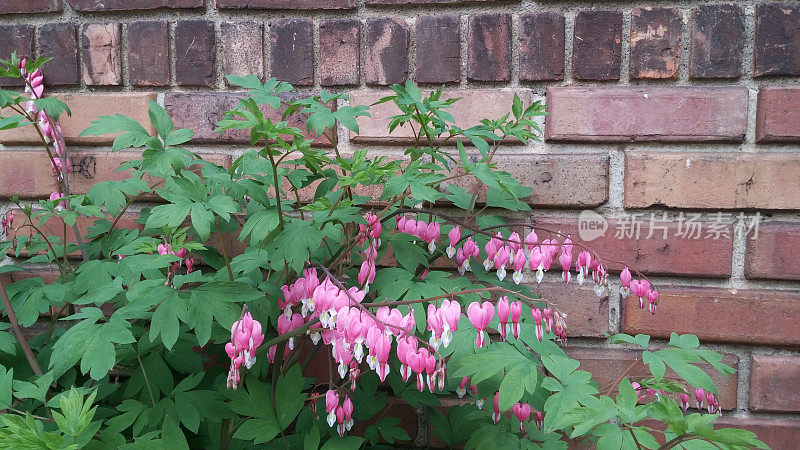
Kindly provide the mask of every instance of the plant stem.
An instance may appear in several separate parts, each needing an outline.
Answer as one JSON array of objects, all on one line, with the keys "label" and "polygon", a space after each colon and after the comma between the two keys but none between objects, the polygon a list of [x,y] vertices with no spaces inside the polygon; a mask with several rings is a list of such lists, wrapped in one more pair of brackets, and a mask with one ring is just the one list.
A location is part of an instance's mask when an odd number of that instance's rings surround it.
[{"label": "plant stem", "polygon": [[280,196],[280,188],[278,178],[278,167],[271,152],[271,148],[268,142],[266,145],[266,151],[272,165],[273,175],[273,180],[275,191],[277,208],[279,217],[279,225],[282,230],[284,227],[284,220],[282,212],[282,208]]},{"label": "plant stem", "polygon": [[610,396],[613,391],[615,387],[617,387],[624,377],[630,373],[640,360],[640,357],[636,357],[638,358],[632,362],[623,372],[616,380],[616,381],[612,383],[605,393],[606,396]]},{"label": "plant stem", "polygon": [[25,338],[4,286],[1,279],[0,281],[0,299],[2,299],[3,304],[12,326],[12,329],[33,371],[37,376],[41,376],[43,373],[36,359]]},{"label": "plant stem", "polygon": [[226,266],[230,281],[233,282],[234,280],[230,263],[229,255],[228,254],[223,236],[221,229],[219,225],[219,221],[218,218],[215,222],[216,227],[219,237],[221,247],[226,265]]},{"label": "plant stem", "polygon": [[151,401],[155,408],[156,404],[151,386],[145,369],[142,361],[137,351],[136,356],[142,370],[143,375],[148,391]]}]

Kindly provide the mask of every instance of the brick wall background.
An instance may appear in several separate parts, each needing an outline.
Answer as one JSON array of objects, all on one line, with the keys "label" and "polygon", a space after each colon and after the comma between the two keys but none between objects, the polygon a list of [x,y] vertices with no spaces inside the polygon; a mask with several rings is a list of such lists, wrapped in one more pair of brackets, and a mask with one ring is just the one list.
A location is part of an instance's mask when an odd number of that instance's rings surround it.
[{"label": "brick wall background", "polygon": [[[94,182],[120,176],[111,171],[130,154],[111,154],[107,137],[76,137],[96,115],[123,113],[145,121],[147,99],[157,99],[173,116],[177,125],[197,131],[190,148],[226,164],[246,147],[246,136],[211,134],[214,123],[237,99],[222,75],[252,73],[289,81],[305,91],[324,89],[351,92],[351,104],[370,103],[384,94],[387,86],[409,78],[432,87],[446,82],[452,95],[463,97],[453,112],[462,126],[509,111],[515,91],[526,101],[546,100],[545,142],[503,146],[497,162],[533,188],[531,217],[545,226],[576,235],[579,212],[590,208],[609,220],[607,232],[590,244],[613,258],[628,260],[658,280],[661,296],[658,314],[651,318],[635,308],[636,299],[619,297],[617,285],[599,301],[590,290],[546,281],[541,290],[569,313],[570,352],[600,377],[616,378],[632,358],[630,351],[607,347],[602,332],[648,333],[662,339],[672,331],[696,333],[705,345],[725,353],[739,374],[719,381],[725,425],[750,428],[774,448],[796,448],[800,430],[800,214],[800,3],[744,0],[734,3],[675,0],[584,2],[577,1],[343,0],[3,0],[0,4],[0,58],[12,52],[55,57],[45,70],[45,84],[68,102],[74,114],[61,122],[72,152],[72,192],[85,192]],[[48,162],[28,129],[24,132],[0,132],[0,212],[9,207],[8,197],[46,198],[54,188]],[[388,108],[376,107],[372,119],[361,120],[362,134],[354,139],[342,128],[338,135],[345,151],[369,145],[372,151],[400,155],[411,134],[401,129],[387,135]],[[435,444],[423,412],[396,405],[416,445]],[[756,240],[754,230],[721,224],[740,215],[761,217]],[[615,237],[631,220],[631,214],[640,214],[641,239]],[[686,235],[686,219],[698,213],[701,236]],[[1,86],[16,86],[15,82],[0,79]]]}]

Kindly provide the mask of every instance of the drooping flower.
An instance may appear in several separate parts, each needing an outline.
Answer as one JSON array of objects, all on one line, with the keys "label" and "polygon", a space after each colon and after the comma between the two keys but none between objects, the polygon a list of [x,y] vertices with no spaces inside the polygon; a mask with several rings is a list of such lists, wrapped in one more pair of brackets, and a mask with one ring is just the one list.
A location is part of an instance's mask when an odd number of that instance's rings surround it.
[{"label": "drooping flower", "polygon": [[492,419],[495,424],[497,424],[501,416],[500,410],[499,407],[499,391],[497,391],[494,397],[493,404],[493,410]]},{"label": "drooping flower", "polygon": [[501,296],[497,303],[497,314],[499,323],[498,326],[498,330],[500,334],[502,340],[505,341],[510,329],[509,324],[508,326],[510,309],[508,297],[506,296]]},{"label": "drooping flower", "polygon": [[447,258],[451,258],[457,253],[457,249],[455,247],[460,240],[461,236],[460,230],[459,226],[454,226],[448,234],[449,241],[449,245],[446,249]]},{"label": "drooping flower", "polygon": [[529,404],[525,403],[517,403],[512,406],[512,412],[517,418],[520,422],[520,431],[524,433],[525,432],[525,428],[524,424],[528,419],[531,413],[531,408]]},{"label": "drooping flower", "polygon": [[497,251],[495,255],[493,264],[497,271],[497,277],[501,282],[506,276],[506,265],[508,264],[510,257],[510,248],[506,246],[501,246]]},{"label": "drooping flower", "polygon": [[327,421],[328,425],[332,427],[336,421],[336,410],[339,405],[339,397],[337,393],[333,390],[328,390],[326,393],[326,403]]},{"label": "drooping flower", "polygon": [[680,403],[681,407],[684,412],[688,409],[689,405],[689,401],[690,399],[689,395],[684,392],[679,394]]},{"label": "drooping flower", "polygon": [[486,335],[484,331],[494,316],[494,308],[491,302],[486,301],[481,304],[477,302],[473,302],[468,306],[467,315],[471,323],[478,331],[476,341],[476,345],[483,348],[486,344],[484,335]]},{"label": "drooping flower", "polygon": [[519,338],[520,331],[521,311],[521,302],[517,301],[510,304],[510,311],[511,329],[513,334],[515,338]]},{"label": "drooping flower", "polygon": [[49,200],[54,202],[57,201],[55,208],[57,210],[62,210],[66,208],[66,200],[60,200],[65,197],[62,193],[58,192],[54,192],[50,194]]},{"label": "drooping flower", "polygon": [[588,251],[584,250],[579,253],[578,258],[576,264],[576,269],[578,272],[577,280],[580,285],[583,285],[588,276],[591,265],[592,260],[591,255]]},{"label": "drooping flower", "polygon": [[542,342],[543,338],[542,315],[541,310],[535,307],[532,311],[532,316],[534,320],[535,326],[535,331],[536,337],[539,342]]},{"label": "drooping flower", "polygon": [[620,292],[624,299],[630,292],[630,284],[632,280],[631,272],[628,267],[624,267],[624,268],[620,274],[620,279],[621,285]]},{"label": "drooping flower", "polygon": [[695,388],[694,393],[694,394],[696,401],[696,406],[698,410],[702,409],[703,400],[705,399],[705,391],[701,388]]},{"label": "drooping flower", "polygon": [[523,271],[526,264],[526,260],[525,255],[523,251],[517,251],[514,257],[513,262],[513,266],[514,272],[512,278],[515,284],[519,284],[523,279]]}]

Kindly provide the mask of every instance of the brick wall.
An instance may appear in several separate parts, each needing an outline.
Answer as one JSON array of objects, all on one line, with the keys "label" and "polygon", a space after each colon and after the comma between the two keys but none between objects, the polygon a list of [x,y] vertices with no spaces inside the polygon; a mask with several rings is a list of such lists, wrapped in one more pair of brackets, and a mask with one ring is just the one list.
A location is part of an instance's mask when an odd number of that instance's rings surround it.
[{"label": "brick wall", "polygon": [[[111,171],[125,155],[111,154],[107,137],[77,137],[95,115],[123,113],[144,121],[147,99],[155,98],[173,114],[176,124],[197,131],[191,148],[225,164],[246,145],[246,136],[211,134],[215,120],[237,99],[222,75],[253,74],[286,80],[309,92],[322,89],[351,92],[351,103],[368,104],[385,93],[388,85],[410,78],[429,87],[444,83],[462,99],[454,113],[463,126],[508,111],[515,91],[526,101],[545,99],[549,109],[543,143],[503,146],[497,162],[533,188],[531,218],[577,237],[580,211],[590,208],[607,220],[606,234],[590,242],[612,257],[632,261],[663,285],[658,315],[647,318],[615,292],[598,300],[589,292],[547,281],[541,288],[570,312],[570,351],[592,370],[609,378],[625,368],[631,352],[605,346],[602,331],[644,332],[663,339],[672,331],[698,334],[705,344],[723,352],[740,373],[720,382],[725,425],[750,428],[774,448],[795,448],[800,435],[800,325],[800,74],[800,3],[745,0],[733,3],[675,0],[593,2],[510,0],[3,0],[0,4],[0,57],[15,52],[55,57],[46,69],[47,92],[59,92],[75,113],[61,122],[73,152],[73,192],[84,192],[93,182],[118,176]],[[9,195],[43,199],[53,190],[48,164],[29,131],[0,134],[0,212],[9,206]],[[408,129],[386,134],[388,109],[379,107],[361,123],[362,134],[356,139],[341,129],[339,139],[346,151],[369,144],[373,151],[398,155],[409,140]],[[399,406],[416,445],[434,443],[423,412]],[[740,216],[758,218],[758,232],[725,223]],[[640,224],[639,240],[626,235],[629,225]],[[0,79],[1,86],[17,86],[14,81]]]}]

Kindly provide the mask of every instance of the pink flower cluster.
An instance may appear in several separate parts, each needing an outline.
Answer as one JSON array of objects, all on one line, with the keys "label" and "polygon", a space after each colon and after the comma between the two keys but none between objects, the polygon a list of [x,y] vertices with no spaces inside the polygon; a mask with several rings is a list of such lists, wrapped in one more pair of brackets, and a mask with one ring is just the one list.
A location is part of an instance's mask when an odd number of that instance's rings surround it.
[{"label": "pink flower cluster", "polygon": [[353,411],[353,406],[352,402],[348,396],[345,396],[344,400],[340,406],[339,403],[339,395],[333,390],[328,390],[326,393],[326,403],[327,421],[328,425],[332,427],[337,422],[337,431],[341,437],[344,435],[345,431],[349,431],[353,425],[352,415]]},{"label": "pink flower cluster", "polygon": [[417,237],[428,244],[427,248],[431,255],[435,252],[437,243],[440,237],[441,231],[441,225],[437,222],[432,222],[428,224],[421,220],[415,220],[403,216],[397,218],[397,231],[406,233]]},{"label": "pink flower cluster", "polygon": [[525,403],[517,403],[512,406],[512,412],[520,422],[520,431],[524,433],[525,431],[525,423],[533,412],[534,417],[534,421],[539,431],[541,431],[543,427],[543,413],[537,410],[533,410],[529,404]]},{"label": "pink flower cluster", "polygon": [[649,310],[651,314],[655,314],[657,305],[658,293],[655,289],[652,289],[649,281],[645,279],[639,280],[633,279],[629,269],[626,266],[621,273],[620,277],[621,281],[621,286],[620,291],[623,296],[627,296],[630,292],[639,298],[639,304],[640,308],[644,309],[644,299],[647,298],[649,305]]},{"label": "pink flower cluster", "polygon": [[13,211],[9,211],[6,215],[0,218],[0,237],[3,237],[7,236],[12,225],[13,225],[14,217]]},{"label": "pink flower cluster", "polygon": [[[694,388],[694,395],[696,402],[696,408],[701,411],[705,400],[707,412],[712,413],[721,412],[719,403],[713,393],[704,391],[702,388]],[[662,390],[657,390],[642,386],[637,382],[630,383],[637,393],[639,403],[648,396],[654,396],[660,399],[660,395],[667,393]],[[681,409],[685,412],[689,408],[690,396],[685,391],[678,395]]]},{"label": "pink flower cluster", "polygon": [[50,194],[49,200],[54,202],[59,201],[56,205],[56,210],[62,210],[66,208],[66,200],[61,200],[64,196],[62,193],[58,192],[54,192]]},{"label": "pink flower cluster", "polygon": [[240,380],[239,368],[243,363],[248,370],[256,361],[255,354],[256,350],[262,343],[264,339],[260,322],[254,320],[249,312],[245,312],[240,319],[233,324],[231,328],[231,341],[226,344],[225,348],[226,352],[231,359],[231,363],[227,379],[227,385],[228,389],[236,389]]},{"label": "pink flower cluster", "polygon": [[176,262],[175,262],[170,266],[168,274],[168,282],[173,278],[179,268],[185,263],[187,271],[185,272],[188,274],[192,273],[194,268],[195,263],[194,259],[186,257],[188,252],[183,246],[179,251],[173,251],[171,244],[159,244],[157,248],[159,255],[172,254],[182,259]]}]

